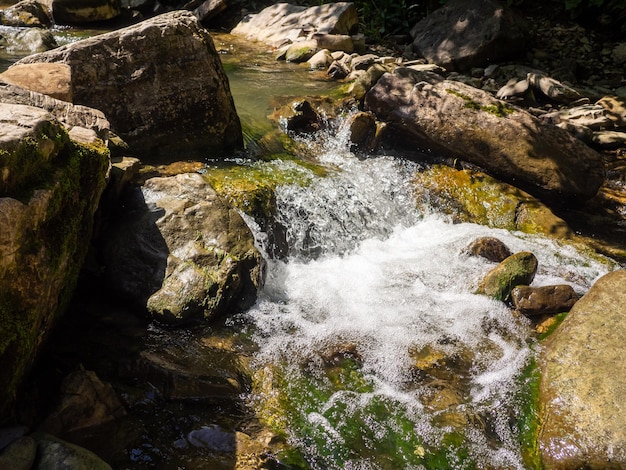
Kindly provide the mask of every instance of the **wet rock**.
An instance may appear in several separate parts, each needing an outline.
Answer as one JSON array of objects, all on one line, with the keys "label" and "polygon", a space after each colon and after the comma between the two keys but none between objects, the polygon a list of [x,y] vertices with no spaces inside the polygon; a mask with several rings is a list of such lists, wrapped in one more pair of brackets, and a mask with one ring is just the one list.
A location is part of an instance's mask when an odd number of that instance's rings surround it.
[{"label": "wet rock", "polygon": [[509,257],[504,260],[497,266],[487,273],[479,285],[477,292],[488,296],[498,300],[505,301],[509,299],[511,291],[517,286],[522,285],[529,285],[534,278],[538,265],[538,260],[531,252],[520,252]]},{"label": "wet rock", "polygon": [[111,466],[109,465],[92,452],[86,449],[44,433],[34,433],[32,436],[37,443],[37,451],[38,457],[37,470],[56,470],[64,468],[70,468],[73,470],[111,470]]},{"label": "wet rock", "polygon": [[313,107],[309,101],[303,100],[293,104],[292,107],[294,114],[287,118],[287,124],[286,126],[287,130],[299,133],[309,133],[314,132],[322,128],[323,124],[321,117]]},{"label": "wet rock", "polygon": [[181,157],[189,158],[195,154],[219,153],[242,147],[243,141],[240,124],[221,62],[209,33],[190,12],[176,11],[152,18],[136,25],[69,44],[48,52],[29,56],[18,63],[64,63],[71,68],[73,98],[75,102],[85,104],[105,112],[115,133],[127,142],[134,153],[145,160]]},{"label": "wet rock", "polygon": [[32,0],[23,0],[0,11],[0,24],[8,26],[19,27],[33,27],[46,28],[51,26],[51,20],[48,12],[42,3]]},{"label": "wet rock", "polygon": [[31,469],[36,457],[37,445],[34,439],[29,436],[23,436],[10,444],[0,452],[0,468],[14,470],[29,470]]},{"label": "wet rock", "polygon": [[492,237],[482,237],[472,242],[465,251],[472,256],[479,256],[493,262],[500,263],[505,259],[512,255],[512,253],[508,247],[499,239]]},{"label": "wet rock", "polygon": [[113,388],[110,384],[102,382],[98,376],[93,371],[77,370],[66,377],[61,385],[60,400],[54,411],[49,415],[38,430],[55,435],[63,435],[67,433],[87,428],[99,426],[122,417],[127,413],[121,404]]},{"label": "wet rock", "polygon": [[327,73],[331,78],[336,79],[341,79],[347,77],[350,72],[349,67],[343,62],[338,60],[334,60],[328,68]]},{"label": "wet rock", "polygon": [[297,63],[305,62],[312,58],[317,51],[317,42],[313,40],[308,41],[299,41],[292,44],[287,48],[284,55],[284,59],[288,62],[292,62]]},{"label": "wet rock", "polygon": [[136,188],[128,192],[124,202],[125,210],[117,224],[104,238],[103,254],[106,267],[105,276],[110,286],[163,321],[176,322],[203,318],[208,319],[249,306],[254,301],[262,279],[262,258],[254,246],[252,234],[237,211],[227,206],[200,174],[181,174],[171,177],[149,179],[142,188]]},{"label": "wet rock", "polygon": [[314,34],[326,34],[349,35],[355,33],[358,27],[358,15],[354,3],[338,2],[308,8],[284,3],[278,3],[268,7],[256,14],[246,16],[230,33],[235,35],[244,36],[251,40],[264,42],[271,45],[278,45],[301,40],[312,39]]},{"label": "wet rock", "polygon": [[583,468],[619,469],[626,467],[626,426],[624,422],[623,405],[626,394],[626,375],[620,373],[626,334],[626,271],[618,270],[604,276],[595,283],[586,295],[581,298],[555,332],[544,342],[539,361],[542,372],[540,392],[543,413],[539,440],[542,462],[545,467],[565,470]]},{"label": "wet rock", "polygon": [[370,67],[352,83],[349,89],[349,93],[356,99],[360,101],[364,98],[367,93],[388,70],[386,67],[380,64],[375,64]]},{"label": "wet rock", "polygon": [[110,20],[119,16],[121,12],[120,4],[120,0],[92,0],[86,1],[82,0],[44,0],[52,13],[55,24],[69,25],[80,24]]},{"label": "wet rock", "polygon": [[555,285],[551,286],[532,287],[530,286],[518,286],[513,289],[511,293],[511,298],[514,306],[517,311],[527,316],[534,316],[555,314],[569,311],[578,300],[578,296],[570,285]]},{"label": "wet rock", "polygon": [[35,28],[22,28],[16,29],[10,28],[3,31],[0,39],[5,47],[11,50],[12,54],[29,54],[41,52],[56,48],[58,45],[51,31],[47,29]]},{"label": "wet rock", "polygon": [[462,0],[452,0],[443,7],[433,12],[414,26],[411,31],[414,51],[424,57],[430,62],[440,65],[451,71],[466,71],[474,67],[484,66],[488,63],[513,57],[524,50],[525,42],[525,21],[497,1],[489,0],[477,0],[469,2]]},{"label": "wet rock", "polygon": [[350,136],[351,142],[361,149],[371,149],[376,147],[376,141],[377,125],[375,119],[371,114],[364,112],[359,112],[350,118]]},{"label": "wet rock", "polygon": [[71,68],[66,64],[42,63],[44,64],[29,64],[17,65],[6,71],[0,74],[0,79],[23,88],[47,95],[62,101],[72,102],[71,75]]},{"label": "wet rock", "polygon": [[604,179],[604,166],[601,156],[565,131],[554,126],[545,124],[524,110],[507,106],[486,92],[454,81],[431,78],[427,81],[405,73],[401,67],[384,74],[365,96],[365,109],[374,113],[378,120],[384,121],[394,130],[395,144],[431,151],[437,154],[470,162],[481,167],[491,174],[548,201],[561,203],[565,200],[579,201],[594,197]]}]

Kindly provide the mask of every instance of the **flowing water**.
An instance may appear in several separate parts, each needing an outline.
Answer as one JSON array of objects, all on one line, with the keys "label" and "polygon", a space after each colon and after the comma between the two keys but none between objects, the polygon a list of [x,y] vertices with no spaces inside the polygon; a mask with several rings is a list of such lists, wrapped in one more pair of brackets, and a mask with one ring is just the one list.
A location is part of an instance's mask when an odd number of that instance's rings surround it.
[{"label": "flowing water", "polygon": [[269,260],[268,279],[257,305],[245,314],[260,349],[255,361],[257,386],[250,401],[261,417],[279,429],[283,428],[310,468],[324,469],[431,468],[526,468],[524,441],[529,424],[526,394],[532,392],[528,374],[537,348],[529,321],[515,316],[505,304],[474,293],[480,278],[494,265],[463,253],[469,243],[480,236],[497,236],[514,251],[533,251],[541,264],[534,284],[570,283],[578,292],[584,292],[598,276],[606,272],[607,265],[587,258],[574,249],[542,238],[469,224],[453,224],[433,208],[431,213],[418,213],[411,187],[417,164],[385,156],[359,159],[350,152],[346,128],[316,135],[309,144],[317,150],[319,162],[338,169],[333,175],[313,180],[308,186],[287,185],[277,188],[278,220],[285,226],[290,250],[286,260]]}]

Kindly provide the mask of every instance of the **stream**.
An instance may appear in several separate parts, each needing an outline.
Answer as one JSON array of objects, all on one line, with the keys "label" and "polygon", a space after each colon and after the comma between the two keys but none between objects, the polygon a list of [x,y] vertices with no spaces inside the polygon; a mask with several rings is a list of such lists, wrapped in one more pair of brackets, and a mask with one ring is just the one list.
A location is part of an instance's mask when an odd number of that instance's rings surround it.
[{"label": "stream", "polygon": [[[136,405],[125,423],[142,422],[143,428],[122,442],[122,427],[84,437],[81,444],[97,451],[116,468],[234,468],[232,433],[252,417],[289,445],[274,458],[274,468],[348,469],[532,469],[533,399],[537,379],[532,366],[540,344],[529,320],[514,314],[505,304],[474,293],[480,280],[495,264],[464,252],[473,240],[487,236],[500,238],[513,252],[532,251],[540,262],[534,285],[571,284],[580,295],[612,267],[606,260],[545,237],[495,229],[471,223],[454,223],[439,207],[417,210],[414,175],[427,164],[382,154],[361,156],[352,152],[346,123],[340,119],[328,129],[302,139],[314,155],[315,164],[325,169],[324,177],[289,158],[263,161],[237,156],[230,165],[243,168],[298,172],[302,181],[276,186],[276,221],[284,230],[285,256],[273,257],[272,236],[255,219],[245,216],[267,261],[267,280],[254,307],[224,320],[224,324],[173,332],[159,325],[130,323],[123,328],[127,335],[119,344],[109,335],[104,348],[123,356],[140,337],[155,350],[179,350],[189,361],[201,363],[185,346],[214,335],[242,345],[232,348],[246,356],[252,382],[239,397],[240,403],[204,407],[202,403],[164,405],[147,392],[135,401]],[[287,97],[331,93],[337,84],[304,67],[275,61],[271,55],[248,49],[229,36],[214,36],[226,69],[249,149],[260,135],[274,128],[265,117]],[[105,364],[99,374],[111,379],[115,367],[95,353],[81,358],[85,365]],[[100,318],[124,317],[128,312],[118,309],[100,313]],[[207,159],[205,173],[225,166]]]}]

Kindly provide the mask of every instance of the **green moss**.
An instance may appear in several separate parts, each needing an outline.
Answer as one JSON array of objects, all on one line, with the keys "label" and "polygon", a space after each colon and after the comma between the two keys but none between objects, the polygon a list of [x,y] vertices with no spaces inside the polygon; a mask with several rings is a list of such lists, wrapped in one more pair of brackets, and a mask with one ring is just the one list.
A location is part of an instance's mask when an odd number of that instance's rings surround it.
[{"label": "green moss", "polygon": [[538,443],[538,439],[540,428],[540,406],[539,391],[541,374],[534,358],[524,369],[518,379],[519,386],[516,395],[515,400],[519,405],[518,413],[515,417],[515,423],[525,465],[529,470],[538,470],[542,468]]},{"label": "green moss", "polygon": [[470,109],[476,110],[480,110],[494,115],[498,117],[504,117],[511,114],[515,112],[515,110],[509,106],[503,103],[499,102],[495,103],[491,105],[482,105],[478,103],[468,96],[455,90],[447,88],[446,92],[462,99],[465,101],[464,107]]}]

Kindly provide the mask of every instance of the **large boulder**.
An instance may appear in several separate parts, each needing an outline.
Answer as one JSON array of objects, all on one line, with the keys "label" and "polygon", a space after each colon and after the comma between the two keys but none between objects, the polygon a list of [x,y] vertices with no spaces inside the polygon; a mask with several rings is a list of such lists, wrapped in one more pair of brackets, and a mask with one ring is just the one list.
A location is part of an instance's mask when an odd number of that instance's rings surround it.
[{"label": "large boulder", "polygon": [[177,11],[158,16],[133,26],[66,45],[54,50],[24,58],[19,63],[61,62],[71,67],[71,85],[73,102],[105,111],[113,130],[128,143],[132,151],[145,159],[205,156],[241,148],[243,140],[240,122],[235,109],[227,78],[209,32],[203,28],[191,12]]},{"label": "large boulder", "polygon": [[50,26],[51,22],[48,11],[41,3],[34,0],[22,0],[17,3],[6,8],[0,11],[0,24],[8,26],[19,27],[36,27],[45,28]]},{"label": "large boulder", "polygon": [[317,35],[345,35],[356,34],[358,27],[358,13],[355,5],[350,2],[336,2],[307,8],[303,6],[292,5],[287,3],[278,3],[266,8],[259,13],[246,16],[231,32],[231,34],[248,37],[248,39],[274,45],[312,39]]},{"label": "large boulder", "polygon": [[94,214],[104,187],[109,164],[108,149],[97,145],[83,146],[70,140],[64,127],[46,110],[25,105],[0,103],[0,364],[0,417],[4,414],[15,400],[20,387],[49,331],[70,300],[88,245],[92,230]]},{"label": "large boulder", "polygon": [[395,142],[441,156],[455,158],[478,165],[492,175],[523,189],[536,196],[560,203],[570,200],[585,200],[594,196],[605,178],[602,156],[559,127],[543,123],[526,111],[506,105],[486,92],[459,82],[447,80],[436,74],[415,71],[408,68],[397,68],[394,72],[384,74],[365,97],[365,106],[381,120],[387,122]]},{"label": "large boulder", "polygon": [[251,305],[254,301],[262,279],[262,259],[254,244],[252,233],[236,210],[226,205],[200,174],[187,173],[169,177],[150,178],[141,188],[130,189],[122,203],[126,211],[109,234],[105,235],[106,244],[103,250],[108,283],[118,292],[144,306],[152,315],[164,321],[177,322],[205,317],[210,318]]},{"label": "large boulder", "polygon": [[626,406],[626,375],[623,370],[626,332],[626,270],[618,270],[603,276],[592,287],[574,306],[564,321],[543,345],[540,360],[542,375],[540,390],[542,409],[542,427],[540,433],[540,451],[545,468],[564,470],[584,468],[597,469],[626,469],[626,416],[623,411]]},{"label": "large boulder", "polygon": [[495,0],[452,0],[417,23],[410,32],[413,39],[413,49],[429,61],[454,71],[466,71],[473,67],[480,67],[492,62],[513,57],[524,50],[527,30],[524,19],[514,13]]}]

